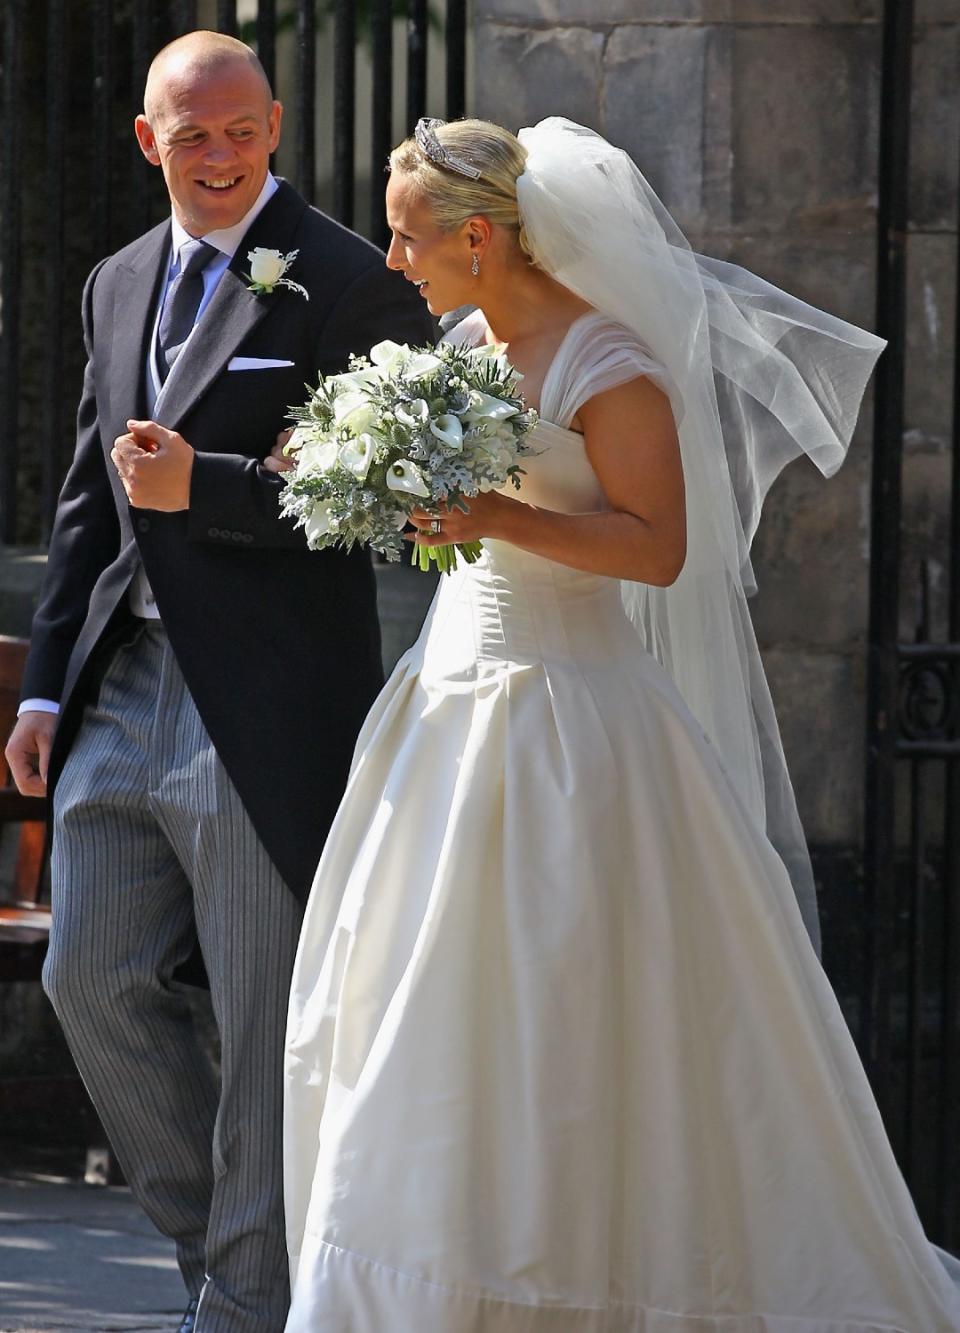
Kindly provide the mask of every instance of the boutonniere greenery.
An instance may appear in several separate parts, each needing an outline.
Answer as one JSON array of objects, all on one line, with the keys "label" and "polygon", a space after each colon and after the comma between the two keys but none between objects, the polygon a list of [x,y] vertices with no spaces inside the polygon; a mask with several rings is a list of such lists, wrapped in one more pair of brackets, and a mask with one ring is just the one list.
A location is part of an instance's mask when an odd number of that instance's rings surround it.
[{"label": "boutonniere greenery", "polygon": [[295,291],[305,299],[309,300],[309,295],[304,287],[285,276],[299,254],[299,250],[295,250],[284,255],[277,250],[255,247],[247,256],[251,266],[250,273],[244,276],[249,278],[249,290],[258,295],[269,295],[278,286],[285,286]]}]

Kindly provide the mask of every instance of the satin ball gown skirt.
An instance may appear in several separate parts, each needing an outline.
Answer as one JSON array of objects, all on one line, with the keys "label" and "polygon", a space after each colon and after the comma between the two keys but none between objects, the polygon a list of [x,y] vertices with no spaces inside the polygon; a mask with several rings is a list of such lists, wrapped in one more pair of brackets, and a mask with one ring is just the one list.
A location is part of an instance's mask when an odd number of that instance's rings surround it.
[{"label": "satin ball gown skirt", "polygon": [[710,744],[623,614],[617,585],[490,543],[482,561],[445,581],[420,640],[397,668],[362,732],[350,784],[318,870],[294,974],[286,1070],[286,1178],[293,1295],[287,1333],[943,1333],[960,1328],[958,1293],[923,1233],[838,1006],[807,938],[783,864],[741,806]]}]

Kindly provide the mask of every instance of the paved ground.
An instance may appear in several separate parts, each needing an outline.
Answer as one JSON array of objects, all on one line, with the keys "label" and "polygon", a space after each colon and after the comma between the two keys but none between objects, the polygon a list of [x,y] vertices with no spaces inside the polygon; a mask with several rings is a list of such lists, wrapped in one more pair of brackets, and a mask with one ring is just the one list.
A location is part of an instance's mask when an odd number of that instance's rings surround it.
[{"label": "paved ground", "polygon": [[159,1235],[138,1209],[125,1187],[88,1187],[61,1177],[12,1173],[0,1175],[0,1333],[162,1333],[174,1333],[186,1302],[171,1243]]}]

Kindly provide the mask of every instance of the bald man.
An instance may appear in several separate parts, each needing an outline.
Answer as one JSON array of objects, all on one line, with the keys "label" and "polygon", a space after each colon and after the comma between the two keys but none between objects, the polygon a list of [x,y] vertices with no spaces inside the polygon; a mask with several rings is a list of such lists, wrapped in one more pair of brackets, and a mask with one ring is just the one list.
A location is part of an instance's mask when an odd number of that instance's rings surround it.
[{"label": "bald man", "polygon": [[[414,288],[386,269],[382,253],[316,210],[268,170],[282,116],[254,52],[230,37],[198,31],[166,47],[152,63],[136,134],[146,160],[163,170],[172,218],[97,266],[85,288],[82,319],[88,353],[75,458],[61,495],[25,679],[25,698],[6,754],[22,791],[53,795],[53,925],[44,981],[127,1178],[155,1225],[174,1239],[190,1303],[182,1333],[281,1333],[289,1303],[281,1189],[281,1059],[288,987],[305,896],[346,777],[357,730],[382,680],[373,572],[364,552],[307,552],[303,534],[278,516],[279,477],[259,466],[308,383],[382,339],[427,342],[433,330]],[[219,1081],[196,1040],[184,994],[172,981],[199,938],[223,1048]],[[287,256],[292,287],[252,290],[249,253],[260,248]]]}]

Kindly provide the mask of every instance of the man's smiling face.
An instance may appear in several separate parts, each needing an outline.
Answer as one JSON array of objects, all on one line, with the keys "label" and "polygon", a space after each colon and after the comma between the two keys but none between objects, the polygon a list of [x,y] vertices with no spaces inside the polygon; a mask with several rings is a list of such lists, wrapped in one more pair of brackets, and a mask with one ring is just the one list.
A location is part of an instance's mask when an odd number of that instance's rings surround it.
[{"label": "man's smiling face", "polygon": [[148,86],[146,113],[136,118],[136,133],[142,150],[150,163],[161,166],[176,216],[187,232],[196,237],[238,223],[255,203],[266,178],[270,157],[279,140],[282,109],[279,102],[271,101],[265,82],[255,68],[240,57],[210,63],[186,59],[169,60]]}]

